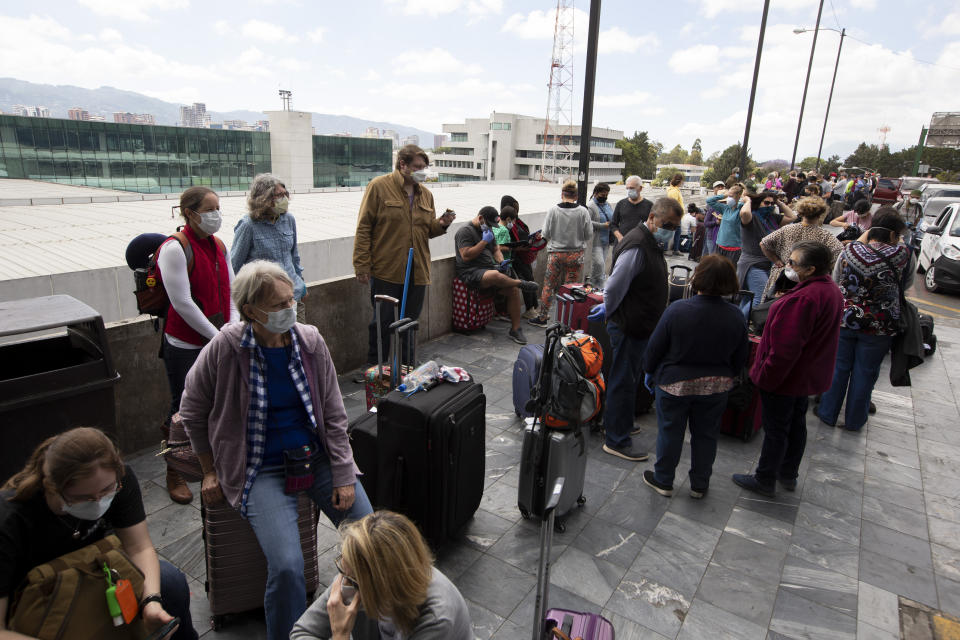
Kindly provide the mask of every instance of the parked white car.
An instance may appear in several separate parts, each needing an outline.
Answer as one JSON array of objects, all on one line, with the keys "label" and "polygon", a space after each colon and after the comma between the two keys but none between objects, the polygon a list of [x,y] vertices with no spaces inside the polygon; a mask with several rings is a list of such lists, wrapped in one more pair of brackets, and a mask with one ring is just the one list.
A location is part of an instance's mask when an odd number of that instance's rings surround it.
[{"label": "parked white car", "polygon": [[918,272],[924,274],[924,284],[927,291],[936,292],[942,289],[960,290],[960,201],[944,207],[933,222],[922,222],[923,234],[918,259]]}]

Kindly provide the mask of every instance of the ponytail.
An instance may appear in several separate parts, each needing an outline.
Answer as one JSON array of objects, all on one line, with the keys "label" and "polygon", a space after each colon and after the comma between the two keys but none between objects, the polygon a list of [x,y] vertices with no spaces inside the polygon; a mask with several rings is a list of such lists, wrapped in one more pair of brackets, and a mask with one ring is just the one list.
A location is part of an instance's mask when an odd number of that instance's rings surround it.
[{"label": "ponytail", "polygon": [[43,470],[46,453],[58,436],[53,436],[42,442],[31,455],[25,467],[7,480],[2,490],[13,490],[14,494],[10,497],[11,501],[25,502],[31,498],[42,488],[44,475]]}]

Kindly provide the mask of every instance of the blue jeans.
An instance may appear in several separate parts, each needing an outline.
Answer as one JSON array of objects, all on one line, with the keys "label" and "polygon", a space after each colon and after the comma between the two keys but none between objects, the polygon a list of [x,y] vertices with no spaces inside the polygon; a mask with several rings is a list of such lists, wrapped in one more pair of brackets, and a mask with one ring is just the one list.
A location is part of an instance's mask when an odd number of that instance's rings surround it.
[{"label": "blue jeans", "polygon": [[873,388],[878,378],[883,359],[890,348],[892,337],[884,335],[873,335],[842,327],[840,331],[838,350],[832,384],[829,390],[823,394],[816,413],[821,420],[830,425],[836,425],[841,406],[846,395],[845,428],[858,431],[867,421],[870,401]]},{"label": "blue jeans", "polygon": [[185,576],[180,570],[170,563],[161,559],[160,564],[162,606],[167,613],[180,619],[180,623],[177,632],[173,635],[171,640],[195,640],[199,637],[193,626],[190,611],[190,592]]},{"label": "blue jeans", "polygon": [[675,231],[672,246],[673,251],[679,252],[680,248],[681,238],[681,231],[679,227]]},{"label": "blue jeans", "polygon": [[806,415],[808,404],[808,396],[790,396],[761,391],[762,413],[762,423],[764,434],[760,458],[755,473],[756,479],[765,486],[774,487],[777,477],[794,481],[798,476],[798,471],[805,448],[807,438]]},{"label": "blue jeans", "polygon": [[[306,611],[306,589],[304,577],[304,563],[298,526],[297,495],[284,494],[285,479],[282,470],[269,470],[258,474],[249,493],[247,518],[267,559],[268,572],[264,603],[268,640],[286,640],[296,620]],[[348,511],[339,511],[332,504],[332,479],[328,457],[324,456],[315,465],[315,479],[313,487],[306,492],[336,527],[345,519],[358,519],[372,512],[372,507],[360,483],[355,481],[355,501]]]},{"label": "blue jeans", "polygon": [[682,451],[684,436],[688,421],[691,435],[691,451],[690,488],[700,490],[708,488],[717,449],[717,435],[726,403],[728,392],[704,395],[675,396],[656,386],[655,391],[658,432],[656,450],[657,460],[654,466],[655,479],[659,483],[672,486]]},{"label": "blue jeans", "polygon": [[605,440],[607,445],[616,448],[632,445],[630,434],[633,426],[637,386],[643,381],[642,359],[648,340],[633,337],[623,332],[614,321],[608,320],[606,327],[612,347],[613,354],[606,394],[607,402],[604,417]]},{"label": "blue jeans", "polygon": [[751,291],[754,295],[752,303],[748,300],[743,300],[740,305],[741,311],[749,322],[749,312],[752,307],[760,302],[761,298],[769,277],[769,269],[763,269],[752,265],[747,271],[744,280],[745,289]]},{"label": "blue jeans", "polygon": [[710,230],[707,230],[705,234],[703,256],[710,255],[716,251],[716,242],[715,238],[711,239],[710,236]]}]

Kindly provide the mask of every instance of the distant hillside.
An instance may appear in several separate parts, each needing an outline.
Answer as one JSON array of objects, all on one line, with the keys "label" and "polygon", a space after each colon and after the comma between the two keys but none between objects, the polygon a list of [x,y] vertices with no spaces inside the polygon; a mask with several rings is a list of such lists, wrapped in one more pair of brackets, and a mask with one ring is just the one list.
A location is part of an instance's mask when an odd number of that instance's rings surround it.
[{"label": "distant hillside", "polygon": [[[79,106],[93,114],[105,116],[110,122],[113,112],[149,113],[155,116],[157,124],[176,125],[179,118],[179,104],[168,102],[141,94],[105,86],[94,90],[68,85],[37,84],[12,78],[0,78],[0,109],[9,113],[15,103],[30,106],[41,105],[49,108],[53,117],[66,118],[68,109]],[[396,130],[401,138],[411,135],[419,135],[421,146],[428,148],[433,144],[433,133],[394,123],[365,120],[344,115],[312,113],[312,122],[318,134],[348,133],[359,136],[364,134],[367,127]],[[262,112],[243,110],[226,112],[209,112],[213,121],[218,122],[227,119],[239,119],[252,123],[266,117]],[[198,101],[203,101],[203,97],[198,95]]]}]

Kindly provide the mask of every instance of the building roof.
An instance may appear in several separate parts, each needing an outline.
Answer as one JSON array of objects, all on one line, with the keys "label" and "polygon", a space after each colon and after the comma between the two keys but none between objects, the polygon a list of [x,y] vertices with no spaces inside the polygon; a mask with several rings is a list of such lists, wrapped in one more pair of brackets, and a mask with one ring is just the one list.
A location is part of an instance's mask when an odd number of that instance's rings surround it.
[{"label": "building roof", "polygon": [[[126,246],[133,237],[146,232],[172,233],[183,220],[170,210],[177,202],[178,194],[140,194],[21,180],[0,180],[0,281],[123,266]],[[543,212],[559,200],[559,186],[527,181],[496,181],[492,182],[430,184],[438,213],[449,207],[458,213],[457,223],[471,218],[483,205],[498,206],[502,195],[512,194],[521,204],[521,214]],[[348,190],[313,190],[309,193],[293,193],[289,211],[297,217],[298,244],[354,236],[357,214],[363,194],[359,187]],[[230,247],[233,237],[233,228],[246,211],[245,194],[234,192],[221,195],[221,207],[224,217],[221,230],[217,235]]]}]

